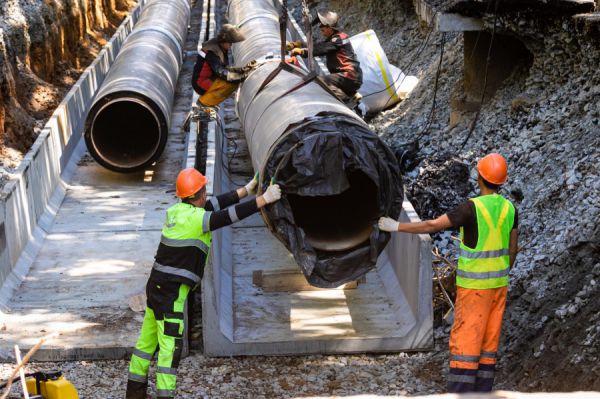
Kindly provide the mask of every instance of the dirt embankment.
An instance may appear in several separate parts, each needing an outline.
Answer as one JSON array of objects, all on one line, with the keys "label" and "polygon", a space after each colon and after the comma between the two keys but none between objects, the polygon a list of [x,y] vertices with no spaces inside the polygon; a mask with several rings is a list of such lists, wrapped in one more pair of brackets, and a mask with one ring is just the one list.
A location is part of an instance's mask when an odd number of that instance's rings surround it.
[{"label": "dirt embankment", "polygon": [[[500,387],[521,390],[599,390],[600,306],[600,200],[600,25],[591,18],[552,17],[523,13],[485,18],[485,28],[488,34],[495,30],[496,40],[522,47],[523,51],[509,62],[515,67],[485,100],[476,127],[469,137],[469,130],[479,104],[465,89],[465,43],[462,32],[446,34],[435,107],[433,111],[434,84],[440,58],[441,33],[433,31],[427,41],[428,28],[420,24],[410,1],[365,1],[332,0],[318,2],[319,9],[332,9],[340,13],[342,29],[352,35],[369,28],[375,30],[390,61],[421,80],[409,99],[372,119],[371,125],[391,147],[419,138],[418,167],[405,175],[406,192],[423,218],[437,217],[468,198],[477,195],[473,169],[477,158],[488,152],[497,151],[506,156],[510,166],[510,181],[500,192],[514,202],[519,211],[521,251],[513,268],[501,350]],[[434,237],[434,243],[451,256],[456,253],[456,243],[445,234]],[[444,334],[436,331],[436,338],[447,339],[447,328]],[[432,361],[442,365],[439,355],[432,354]],[[477,73],[483,73],[484,62]]]},{"label": "dirt embankment", "polygon": [[92,61],[134,4],[136,0],[75,0],[53,1],[49,0],[30,2],[8,0],[0,2],[0,170],[16,167],[37,136],[39,131],[70,87],[77,79],[85,67]]}]

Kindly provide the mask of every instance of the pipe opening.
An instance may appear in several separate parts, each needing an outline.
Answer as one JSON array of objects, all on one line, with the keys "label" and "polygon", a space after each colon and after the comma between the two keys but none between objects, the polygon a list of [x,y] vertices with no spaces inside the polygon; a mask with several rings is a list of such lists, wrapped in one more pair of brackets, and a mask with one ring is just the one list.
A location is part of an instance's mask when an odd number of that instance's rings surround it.
[{"label": "pipe opening", "polygon": [[155,112],[139,99],[131,98],[120,98],[104,105],[97,113],[92,123],[90,137],[92,145],[89,152],[101,163],[114,170],[121,171],[131,171],[145,167],[154,160],[161,142],[161,125]]},{"label": "pipe opening", "polygon": [[378,193],[376,185],[364,174],[358,170],[347,175],[350,184],[349,188],[340,194],[329,196],[317,196],[313,197],[291,194],[287,195],[297,227],[302,228],[310,245],[315,248],[326,251],[341,251],[356,247],[368,240],[372,231],[372,227],[378,215]]}]

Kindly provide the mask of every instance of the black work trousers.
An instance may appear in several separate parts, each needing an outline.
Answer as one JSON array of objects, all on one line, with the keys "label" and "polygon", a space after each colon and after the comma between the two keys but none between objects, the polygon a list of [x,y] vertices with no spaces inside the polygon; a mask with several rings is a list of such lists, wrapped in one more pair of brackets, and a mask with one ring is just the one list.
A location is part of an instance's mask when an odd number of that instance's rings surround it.
[{"label": "black work trousers", "polygon": [[352,99],[357,92],[361,85],[361,82],[354,80],[349,79],[344,76],[340,73],[335,73],[321,77],[322,80],[329,88],[341,101],[345,103]]}]

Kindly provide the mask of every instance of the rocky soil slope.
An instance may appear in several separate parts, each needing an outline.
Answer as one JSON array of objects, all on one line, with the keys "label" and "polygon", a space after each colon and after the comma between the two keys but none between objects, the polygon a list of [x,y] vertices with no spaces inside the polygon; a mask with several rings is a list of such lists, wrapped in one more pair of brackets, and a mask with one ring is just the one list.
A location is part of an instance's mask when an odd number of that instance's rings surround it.
[{"label": "rocky soil slope", "polygon": [[7,0],[0,2],[0,172],[16,167],[37,136],[40,130],[72,84],[74,84],[85,67],[92,61],[134,4],[136,0],[80,0],[34,1]]},{"label": "rocky soil slope", "polygon": [[[352,34],[373,27],[391,61],[422,81],[407,101],[375,117],[370,124],[392,147],[419,139],[421,164],[407,175],[407,193],[422,216],[426,218],[438,216],[476,193],[473,169],[478,156],[494,150],[505,155],[510,165],[510,180],[501,193],[513,200],[520,212],[520,243],[522,247],[512,277],[503,339],[500,378],[506,386],[524,390],[600,390],[600,367],[598,361],[600,342],[600,227],[600,69],[600,36],[597,25],[587,25],[570,17],[540,18],[525,14],[486,19],[486,28],[519,39],[533,56],[532,63],[517,68],[492,97],[485,101],[476,128],[465,144],[475,112],[454,110],[453,99],[463,96],[463,51],[462,34],[446,34],[435,109],[430,113],[434,95],[434,84],[439,62],[441,34],[434,31],[420,54],[418,45],[426,41],[429,30],[419,25],[409,0],[368,2],[333,0],[320,2],[320,7],[341,11],[343,27]],[[435,240],[449,254],[455,253],[456,244],[446,234]]]}]

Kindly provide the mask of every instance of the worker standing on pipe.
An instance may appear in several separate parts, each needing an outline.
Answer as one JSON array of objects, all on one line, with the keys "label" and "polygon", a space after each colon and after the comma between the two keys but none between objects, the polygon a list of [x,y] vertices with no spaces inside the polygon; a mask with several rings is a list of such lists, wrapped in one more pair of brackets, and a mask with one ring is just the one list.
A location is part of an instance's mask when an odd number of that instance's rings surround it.
[{"label": "worker standing on pipe", "polygon": [[[320,32],[326,40],[315,44],[313,51],[314,56],[326,56],[326,64],[330,74],[321,78],[324,82],[341,101],[346,102],[353,99],[362,84],[362,71],[357,57],[347,34],[337,29],[338,19],[338,14],[334,12],[328,11],[325,14],[317,13],[320,24]],[[286,47],[295,55],[306,57],[308,56],[308,49],[301,47],[303,43],[297,42],[289,42]]]},{"label": "worker standing on pipe", "polygon": [[270,185],[265,192],[254,200],[237,204],[240,199],[256,192],[257,176],[245,186],[225,194],[207,199],[206,188],[207,178],[192,167],[180,171],[176,181],[176,195],[182,200],[168,209],[162,231],[162,235],[150,276],[146,286],[147,305],[141,331],[132,355],[129,369],[126,398],[131,399],[145,399],[148,382],[148,369],[158,345],[157,374],[156,390],[159,398],[174,398],[176,390],[176,375],[181,355],[184,326],[184,305],[189,292],[195,289],[201,281],[211,245],[211,232],[236,222],[255,213],[261,208],[280,199],[281,191],[277,184]]},{"label": "worker standing on pipe", "polygon": [[396,231],[419,234],[424,233],[433,233],[450,228],[460,228],[460,253],[456,277],[457,293],[454,321],[450,337],[450,368],[448,378],[448,392],[492,392],[503,315],[506,302],[509,270],[513,265],[517,254],[518,226],[518,214],[512,203],[498,194],[498,188],[507,181],[507,162],[500,154],[491,153],[477,163],[478,179],[481,195],[462,204],[452,211],[434,220],[412,223],[399,223],[391,218],[383,217],[378,220],[380,229],[386,231]]},{"label": "worker standing on pipe", "polygon": [[245,37],[238,28],[229,24],[225,24],[216,37],[203,43],[194,68],[192,76],[192,84],[193,88],[200,96],[198,101],[200,105],[212,107],[218,105],[230,96],[238,87],[240,82],[245,79],[248,71],[252,69],[250,65],[242,68],[236,68],[228,65],[228,52],[233,43],[244,41]]}]

